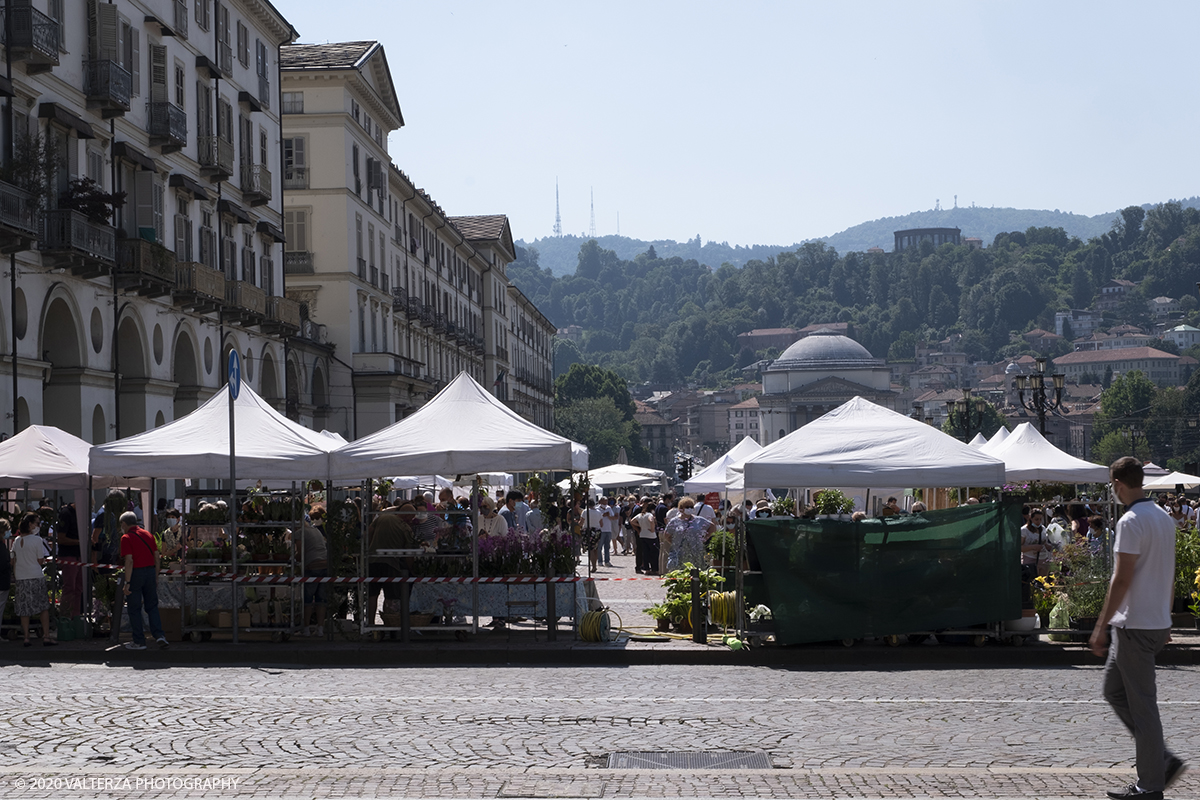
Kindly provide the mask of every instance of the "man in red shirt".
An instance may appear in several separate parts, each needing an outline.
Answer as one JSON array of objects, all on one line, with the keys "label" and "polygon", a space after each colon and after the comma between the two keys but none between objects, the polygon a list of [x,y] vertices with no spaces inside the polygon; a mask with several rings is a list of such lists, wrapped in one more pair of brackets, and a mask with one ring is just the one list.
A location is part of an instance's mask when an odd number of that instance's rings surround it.
[{"label": "man in red shirt", "polygon": [[158,608],[157,581],[160,559],[156,540],[152,534],[138,526],[136,513],[126,512],[118,519],[122,533],[120,548],[120,553],[124,563],[124,594],[127,600],[132,638],[124,647],[131,650],[145,650],[146,646],[142,614],[143,606],[148,616],[152,634],[161,648],[166,648],[169,644],[163,632]]}]

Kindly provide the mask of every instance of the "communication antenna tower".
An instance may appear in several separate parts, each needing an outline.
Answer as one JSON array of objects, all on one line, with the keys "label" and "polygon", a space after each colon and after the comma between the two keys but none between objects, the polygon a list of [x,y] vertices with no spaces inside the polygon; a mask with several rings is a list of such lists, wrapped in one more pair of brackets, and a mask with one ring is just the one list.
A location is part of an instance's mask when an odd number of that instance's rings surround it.
[{"label": "communication antenna tower", "polygon": [[596,238],[596,230],[594,206],[594,189],[590,189],[591,205],[590,223],[589,232],[589,238]]},{"label": "communication antenna tower", "polygon": [[558,183],[556,177],[556,215],[553,233],[555,237],[561,238],[562,232],[559,199],[559,192]]}]

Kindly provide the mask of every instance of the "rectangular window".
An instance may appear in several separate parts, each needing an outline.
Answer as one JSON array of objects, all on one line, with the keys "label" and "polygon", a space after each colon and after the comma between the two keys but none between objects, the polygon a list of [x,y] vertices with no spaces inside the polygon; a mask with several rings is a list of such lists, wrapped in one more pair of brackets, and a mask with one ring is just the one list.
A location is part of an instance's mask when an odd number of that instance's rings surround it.
[{"label": "rectangular window", "polygon": [[351,98],[351,113],[354,120],[360,124],[361,124],[360,113],[360,109],[358,104],[355,99]]},{"label": "rectangular window", "polygon": [[352,147],[352,170],[354,190],[355,194],[361,197],[362,183],[360,174],[359,155],[359,147],[355,143]]},{"label": "rectangular window", "polygon": [[265,165],[269,162],[268,155],[268,138],[266,130],[259,126],[259,163]]},{"label": "rectangular window", "polygon": [[238,21],[236,25],[236,30],[238,59],[240,63],[244,68],[248,68],[249,64],[249,41],[248,30],[242,22]]},{"label": "rectangular window", "polygon": [[131,74],[131,94],[135,96],[140,95],[140,30],[132,26],[128,21],[122,20],[121,24],[122,42],[122,66]]},{"label": "rectangular window", "polygon": [[175,105],[182,109],[186,108],[186,96],[185,92],[186,84],[186,70],[184,64],[178,60],[174,61],[174,71]]},{"label": "rectangular window", "polygon": [[283,178],[285,182],[285,188],[307,188],[306,149],[306,140],[301,137],[291,137],[283,139]]},{"label": "rectangular window", "polygon": [[289,252],[307,252],[307,220],[308,214],[307,210],[286,210],[284,216],[286,247]]},{"label": "rectangular window", "polygon": [[66,40],[65,19],[63,11],[63,0],[47,0],[47,15],[58,23],[59,50],[66,53]]},{"label": "rectangular window", "polygon": [[367,227],[368,261],[368,267],[375,268],[375,234],[374,225],[369,223]]},{"label": "rectangular window", "polygon": [[97,150],[89,149],[87,153],[88,175],[98,184],[103,187],[105,183],[104,176],[104,156],[102,152]]},{"label": "rectangular window", "polygon": [[289,114],[300,114],[304,113],[304,93],[299,91],[282,92],[282,113]]},{"label": "rectangular window", "polygon": [[355,216],[356,242],[356,259],[363,260],[363,220],[361,215],[357,214]]},{"label": "rectangular window", "polygon": [[210,27],[210,13],[209,0],[194,0],[195,14],[195,20],[199,28],[204,31],[208,31]]}]

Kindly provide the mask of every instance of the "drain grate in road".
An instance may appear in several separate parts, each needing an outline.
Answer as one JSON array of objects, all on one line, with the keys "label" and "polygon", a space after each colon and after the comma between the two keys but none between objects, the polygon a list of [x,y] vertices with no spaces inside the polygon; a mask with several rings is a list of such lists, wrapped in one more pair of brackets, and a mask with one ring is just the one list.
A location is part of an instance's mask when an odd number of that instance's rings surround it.
[{"label": "drain grate in road", "polygon": [[692,751],[688,752],[656,751],[644,751],[642,752],[615,752],[608,755],[607,768],[612,769],[662,769],[685,770],[751,769],[772,769],[771,762],[765,753],[742,751]]}]

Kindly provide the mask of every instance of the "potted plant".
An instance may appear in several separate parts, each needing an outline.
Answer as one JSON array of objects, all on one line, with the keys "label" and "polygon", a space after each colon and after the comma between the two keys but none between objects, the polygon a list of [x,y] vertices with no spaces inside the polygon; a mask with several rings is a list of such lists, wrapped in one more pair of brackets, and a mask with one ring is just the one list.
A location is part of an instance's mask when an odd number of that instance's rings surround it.
[{"label": "potted plant", "polygon": [[713,566],[717,568],[733,564],[736,559],[736,542],[734,532],[723,528],[717,528],[710,536],[706,545],[706,551]]},{"label": "potted plant", "polygon": [[1190,595],[1191,603],[1187,606],[1193,617],[1193,622],[1197,629],[1200,630],[1200,568],[1197,568],[1194,576],[1193,583],[1194,588]]},{"label": "potted plant", "polygon": [[671,623],[671,609],[664,604],[660,603],[649,608],[643,609],[643,613],[645,613],[651,617],[656,621],[656,631],[663,632],[669,631]]},{"label": "potted plant", "polygon": [[[691,611],[691,572],[695,565],[688,562],[679,569],[668,572],[662,577],[662,584],[666,591],[666,596],[663,605],[668,609],[669,617],[683,633],[690,633],[692,628]],[[699,591],[702,597],[706,597],[710,591],[719,589],[726,579],[715,569],[710,568],[699,571]]]},{"label": "potted plant", "polygon": [[770,506],[772,516],[784,517],[789,516],[793,516],[795,511],[795,499],[789,496],[776,499]]},{"label": "potted plant", "polygon": [[817,512],[818,518],[839,518],[852,512],[854,507],[854,500],[839,490],[835,489],[823,489],[815,494],[813,499]]}]

